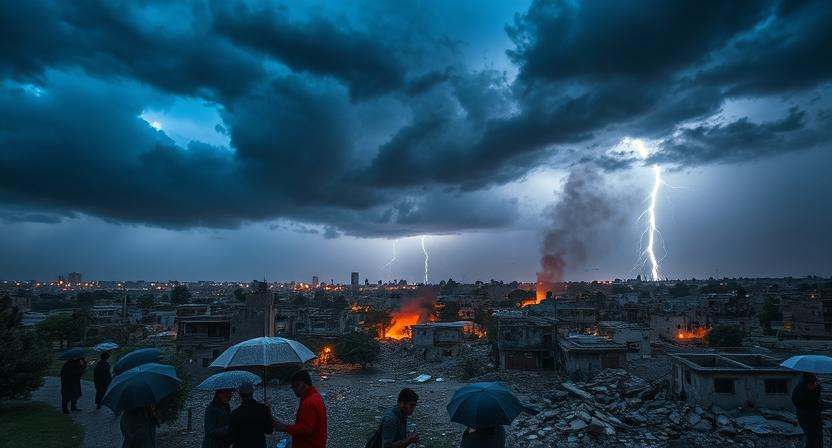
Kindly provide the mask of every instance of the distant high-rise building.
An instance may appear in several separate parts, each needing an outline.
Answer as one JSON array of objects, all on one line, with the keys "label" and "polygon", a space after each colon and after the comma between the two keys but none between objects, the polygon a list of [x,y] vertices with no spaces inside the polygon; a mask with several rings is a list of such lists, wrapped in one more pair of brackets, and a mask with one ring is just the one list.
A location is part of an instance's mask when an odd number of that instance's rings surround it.
[{"label": "distant high-rise building", "polygon": [[351,286],[354,287],[358,287],[359,285],[359,273],[357,272],[352,272],[351,275]]},{"label": "distant high-rise building", "polygon": [[76,284],[77,284],[81,283],[82,279],[82,277],[81,273],[76,272],[73,272],[69,273],[68,278],[69,283]]},{"label": "distant high-rise building", "polygon": [[369,285],[369,281],[366,277],[365,280],[364,285],[367,286]]},{"label": "distant high-rise building", "polygon": [[312,286],[316,288],[318,287],[320,283],[319,281],[319,277],[316,275],[312,277]]}]

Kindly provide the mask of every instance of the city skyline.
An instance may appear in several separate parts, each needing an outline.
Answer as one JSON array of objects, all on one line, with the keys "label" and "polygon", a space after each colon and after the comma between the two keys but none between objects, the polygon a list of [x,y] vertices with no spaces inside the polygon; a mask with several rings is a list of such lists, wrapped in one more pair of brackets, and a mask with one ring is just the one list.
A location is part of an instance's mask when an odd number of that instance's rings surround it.
[{"label": "city skyline", "polygon": [[48,279],[77,270],[89,279],[308,280],[313,275],[347,283],[353,270],[372,281],[397,279],[534,281],[546,253],[563,258],[562,281],[644,277],[644,211],[653,186],[652,167],[661,166],[663,185],[656,197],[658,278],[832,276],[832,177],[832,74],[823,43],[829,41],[832,6],[825,2],[790,3],[772,0],[751,4],[622,2],[608,7],[576,2],[427,2],[420,6],[369,2],[276,4],[255,2],[63,5],[39,1],[0,5],[0,20],[9,35],[0,62],[0,279]]}]

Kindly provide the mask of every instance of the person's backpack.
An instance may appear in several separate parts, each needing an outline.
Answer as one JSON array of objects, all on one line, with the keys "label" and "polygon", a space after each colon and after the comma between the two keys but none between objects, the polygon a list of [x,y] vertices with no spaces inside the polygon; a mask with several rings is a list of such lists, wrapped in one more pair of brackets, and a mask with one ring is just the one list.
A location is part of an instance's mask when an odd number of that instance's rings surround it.
[{"label": "person's backpack", "polygon": [[383,423],[373,434],[370,439],[366,442],[365,448],[382,448],[382,433]]}]

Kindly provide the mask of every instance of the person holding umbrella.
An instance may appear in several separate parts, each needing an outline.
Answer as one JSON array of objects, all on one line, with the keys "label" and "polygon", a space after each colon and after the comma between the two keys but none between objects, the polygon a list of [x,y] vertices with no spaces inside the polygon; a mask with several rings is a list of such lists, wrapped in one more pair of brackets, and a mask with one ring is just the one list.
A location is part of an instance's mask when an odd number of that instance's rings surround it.
[{"label": "person holding umbrella", "polygon": [[155,405],[152,404],[144,407],[136,408],[125,411],[120,420],[120,429],[124,438],[122,448],[156,448],[156,429],[159,425],[159,420],[155,411]]},{"label": "person holding umbrella", "polygon": [[108,352],[104,352],[100,354],[100,359],[96,364],[94,368],[93,375],[96,392],[95,401],[96,409],[101,409],[101,401],[106,392],[107,389],[112,380],[111,368],[108,360],[110,356]]},{"label": "person holding umbrella", "polygon": [[792,395],[792,401],[796,408],[796,414],[799,424],[805,435],[805,444],[806,448],[822,448],[823,444],[823,426],[821,410],[821,387],[815,374],[806,372],[803,376],[801,380],[794,389]]},{"label": "person holding umbrella", "polygon": [[246,371],[226,371],[211,376],[205,379],[197,388],[201,390],[214,391],[214,399],[207,406],[204,417],[204,436],[202,448],[227,448],[231,445],[230,426],[230,417],[231,411],[229,403],[235,389],[244,383],[258,384],[261,380],[257,375]]},{"label": "person holding umbrella", "polygon": [[465,448],[500,448],[505,446],[505,431],[502,425],[510,425],[517,416],[522,412],[537,414],[537,410],[523,405],[511,392],[508,388],[498,383],[483,382],[468,385],[457,390],[448,405],[447,409],[452,421],[466,425],[466,430],[463,434],[460,447]]},{"label": "person holding umbrella", "polygon": [[493,427],[476,429],[477,428],[467,428],[462,437],[460,448],[505,448],[506,433],[503,425],[498,425]]},{"label": "person holding umbrella", "polygon": [[[87,365],[83,352],[79,349],[74,349],[66,352],[61,358],[67,359],[60,372],[62,412],[69,415],[70,411],[82,411],[77,406],[78,399],[82,396],[81,379]],[[68,409],[68,405],[72,406]]]},{"label": "person holding umbrella", "polygon": [[272,416],[269,407],[256,401],[253,396],[254,392],[254,386],[252,382],[245,382],[239,386],[238,393],[242,402],[230,415],[229,432],[234,448],[266,448],[265,434],[272,434],[274,430],[273,426],[275,422]]}]

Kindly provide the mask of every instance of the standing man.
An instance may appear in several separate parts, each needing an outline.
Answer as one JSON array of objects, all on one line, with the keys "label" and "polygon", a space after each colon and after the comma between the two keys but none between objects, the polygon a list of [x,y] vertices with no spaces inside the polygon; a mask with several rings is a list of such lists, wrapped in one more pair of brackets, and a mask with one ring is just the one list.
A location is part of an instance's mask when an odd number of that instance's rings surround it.
[{"label": "standing man", "polygon": [[799,424],[805,435],[805,448],[822,448],[823,444],[823,425],[821,411],[821,387],[815,374],[811,373],[804,373],[802,379],[794,389],[792,395],[792,401],[796,408],[796,414]]},{"label": "standing man", "polygon": [[[61,394],[62,410],[64,414],[68,414],[72,411],[80,411],[81,409],[77,407],[77,400],[81,397],[82,393],[81,385],[80,381],[86,367],[86,360],[83,358],[66,361],[60,372],[61,388]],[[66,407],[71,403],[71,408]]]},{"label": "standing man", "polygon": [[111,369],[108,360],[110,356],[108,352],[104,352],[100,354],[100,359],[96,365],[93,372],[94,376],[94,383],[96,391],[95,401],[96,409],[101,409],[101,402],[112,379]]},{"label": "standing man", "polygon": [[389,410],[383,419],[381,432],[382,448],[404,448],[419,442],[419,437],[415,433],[411,434],[407,434],[407,419],[415,410],[418,400],[418,395],[412,390],[408,388],[404,388],[399,393],[396,406]]},{"label": "standing man", "polygon": [[292,436],[292,448],[325,448],[327,436],[327,419],[326,410],[321,395],[311,384],[311,377],[307,371],[302,370],[295,373],[291,378],[291,388],[300,401],[295,424],[286,424],[279,421],[275,421],[275,426],[278,431],[285,432]]},{"label": "standing man", "polygon": [[230,414],[229,434],[234,448],[266,448],[265,434],[272,434],[274,421],[271,414],[271,409],[253,399],[254,387],[251,382],[245,382],[237,389],[242,403]]}]

